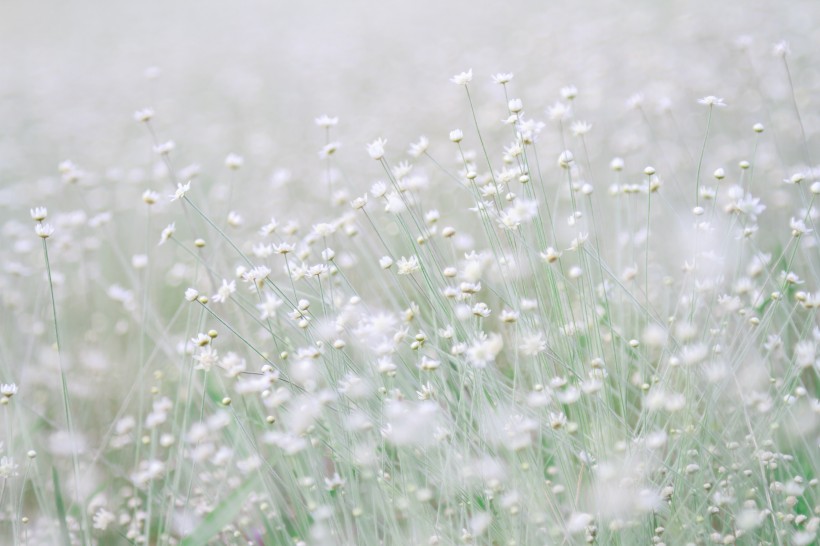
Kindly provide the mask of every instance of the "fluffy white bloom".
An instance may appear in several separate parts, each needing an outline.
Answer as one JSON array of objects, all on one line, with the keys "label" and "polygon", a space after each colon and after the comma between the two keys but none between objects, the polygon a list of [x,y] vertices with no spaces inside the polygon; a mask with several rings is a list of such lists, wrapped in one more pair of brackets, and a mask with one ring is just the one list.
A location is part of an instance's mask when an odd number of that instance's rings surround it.
[{"label": "fluffy white bloom", "polygon": [[183,184],[177,182],[177,188],[174,194],[169,197],[172,202],[183,198],[190,189],[191,185],[191,181],[189,181],[183,185]]},{"label": "fluffy white bloom", "polygon": [[415,256],[410,256],[409,258],[401,257],[396,263],[398,270],[398,275],[408,275],[419,270],[420,269],[418,258]]},{"label": "fluffy white bloom", "polygon": [[472,73],[472,69],[468,70],[468,71],[457,74],[451,78],[450,82],[460,85],[467,85],[472,79],[473,74]]},{"label": "fluffy white bloom", "polygon": [[379,138],[372,142],[367,145],[367,151],[370,157],[375,160],[380,160],[384,157],[385,153],[384,147],[387,142],[385,139]]}]

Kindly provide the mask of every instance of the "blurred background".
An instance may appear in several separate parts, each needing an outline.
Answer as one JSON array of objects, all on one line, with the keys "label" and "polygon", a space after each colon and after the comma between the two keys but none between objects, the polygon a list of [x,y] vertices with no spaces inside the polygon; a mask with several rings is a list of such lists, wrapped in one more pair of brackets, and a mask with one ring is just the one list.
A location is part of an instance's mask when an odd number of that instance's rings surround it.
[{"label": "blurred background", "polygon": [[[724,96],[736,106],[739,82],[755,85],[748,56],[737,53],[737,38],[747,35],[760,77],[780,67],[768,52],[775,41],[790,40],[796,64],[818,44],[820,5],[814,1],[589,1],[565,3],[526,1],[478,4],[464,1],[365,2],[185,1],[108,2],[81,0],[73,2],[8,0],[0,5],[0,112],[4,128],[0,136],[0,186],[54,174],[57,163],[67,158],[94,170],[123,167],[152,153],[140,138],[145,132],[130,120],[134,109],[153,107],[160,138],[176,140],[180,161],[218,166],[229,151],[244,155],[250,168],[305,161],[294,153],[317,150],[324,142],[312,119],[324,113],[340,117],[337,136],[345,145],[339,157],[361,159],[364,143],[380,135],[391,140],[388,149],[402,151],[419,135],[444,136],[455,127],[470,128],[463,92],[447,82],[454,73],[474,69],[474,91],[482,122],[494,125],[503,109],[501,89],[490,82],[491,73],[515,72],[512,94],[519,94],[531,116],[541,117],[544,108],[558,99],[561,86],[578,86],[583,110],[596,116],[621,115],[627,98],[640,91],[648,98],[690,102],[706,94]],[[814,64],[799,71],[799,78],[815,81],[819,76]],[[4,192],[0,205],[15,201]]]}]

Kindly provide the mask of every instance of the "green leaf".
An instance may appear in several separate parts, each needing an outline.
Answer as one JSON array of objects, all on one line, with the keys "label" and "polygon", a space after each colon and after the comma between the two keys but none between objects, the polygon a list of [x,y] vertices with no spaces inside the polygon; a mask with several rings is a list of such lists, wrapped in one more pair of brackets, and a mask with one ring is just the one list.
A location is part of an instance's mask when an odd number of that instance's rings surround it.
[{"label": "green leaf", "polygon": [[52,476],[54,488],[55,500],[62,538],[63,544],[67,546],[71,545],[69,534],[66,517],[66,513],[65,504],[61,492],[58,474],[56,468],[52,466]]},{"label": "green leaf", "polygon": [[249,479],[243,484],[235,490],[226,498],[209,514],[202,520],[196,529],[182,540],[181,546],[202,546],[219,533],[222,528],[231,523],[240,511],[246,498],[257,483],[255,477]]}]

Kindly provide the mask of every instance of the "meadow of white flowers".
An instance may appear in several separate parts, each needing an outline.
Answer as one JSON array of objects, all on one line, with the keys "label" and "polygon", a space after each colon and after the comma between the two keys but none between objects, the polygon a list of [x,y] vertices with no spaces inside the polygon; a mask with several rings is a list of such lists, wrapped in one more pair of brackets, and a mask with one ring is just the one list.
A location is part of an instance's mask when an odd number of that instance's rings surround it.
[{"label": "meadow of white flowers", "polygon": [[0,544],[41,545],[602,545],[816,545],[820,528],[820,244],[820,55],[820,6],[813,1],[651,2],[498,3],[364,2],[277,5],[273,2],[83,2],[6,3],[0,16],[0,140]]}]

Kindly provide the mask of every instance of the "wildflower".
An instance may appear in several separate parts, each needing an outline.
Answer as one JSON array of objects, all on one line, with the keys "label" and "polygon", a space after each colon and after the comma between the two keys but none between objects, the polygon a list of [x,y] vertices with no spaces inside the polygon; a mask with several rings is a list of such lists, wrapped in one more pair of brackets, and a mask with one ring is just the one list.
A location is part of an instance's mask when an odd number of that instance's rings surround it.
[{"label": "wildflower", "polygon": [[451,78],[451,82],[458,85],[462,85],[466,86],[467,84],[471,82],[473,74],[472,73],[472,69],[468,70],[468,71],[457,74]]},{"label": "wildflower", "polygon": [[427,150],[429,146],[429,140],[425,136],[421,136],[418,142],[410,145],[408,152],[412,157],[417,158],[424,154]]},{"label": "wildflower", "polygon": [[230,297],[236,290],[236,282],[232,281],[228,282],[226,279],[222,279],[222,284],[215,295],[212,296],[212,300],[215,302],[223,302],[227,301]]},{"label": "wildflower", "polygon": [[337,151],[341,145],[339,142],[330,142],[325,145],[320,149],[319,154],[320,159],[327,159]]},{"label": "wildflower", "polygon": [[55,231],[53,226],[49,224],[39,223],[35,225],[35,232],[40,238],[45,239],[49,238]]},{"label": "wildflower", "polygon": [[133,116],[135,121],[140,122],[147,122],[151,120],[154,115],[153,109],[149,108],[145,108],[135,111]]},{"label": "wildflower", "polygon": [[787,41],[783,40],[778,42],[774,45],[772,50],[774,55],[780,57],[784,57],[791,54],[790,45]]},{"label": "wildflower", "polygon": [[173,222],[167,226],[162,230],[159,245],[161,245],[171,238],[175,231],[175,223]]},{"label": "wildflower", "polygon": [[461,142],[463,139],[463,133],[460,129],[456,129],[449,132],[449,138],[452,142],[457,143]]},{"label": "wildflower", "polygon": [[243,166],[244,162],[244,158],[234,153],[229,153],[225,160],[225,166],[232,170],[237,170]]},{"label": "wildflower", "polygon": [[13,476],[17,476],[16,470],[18,466],[14,462],[13,458],[7,456],[3,456],[0,460],[0,479],[6,479]]},{"label": "wildflower", "polygon": [[99,508],[92,518],[93,528],[101,531],[105,531],[112,522],[116,521],[116,516],[112,513],[104,508]]},{"label": "wildflower", "polygon": [[566,100],[572,100],[576,98],[578,93],[577,88],[573,85],[563,87],[560,91],[561,96]]},{"label": "wildflower", "polygon": [[327,129],[331,127],[336,126],[339,120],[339,117],[330,117],[327,115],[322,115],[314,119],[316,125],[321,128]]},{"label": "wildflower", "polygon": [[184,296],[186,300],[187,301],[192,302],[196,300],[199,296],[199,291],[194,288],[190,287],[186,289]]},{"label": "wildflower", "polygon": [[154,150],[157,154],[162,155],[167,155],[175,149],[175,143],[172,141],[168,141],[154,146]]},{"label": "wildflower", "polygon": [[32,219],[38,222],[42,222],[47,216],[47,211],[46,207],[36,207],[30,210],[30,214]]},{"label": "wildflower", "polygon": [[171,202],[184,198],[186,194],[190,189],[191,185],[191,181],[189,181],[185,184],[177,183],[177,188],[174,194],[169,196]]},{"label": "wildflower", "polygon": [[514,77],[513,73],[498,73],[492,76],[492,82],[499,84],[504,85],[510,82]]},{"label": "wildflower", "polygon": [[0,384],[0,394],[5,398],[10,398],[14,396],[18,391],[18,386],[14,383],[10,383],[8,384]]},{"label": "wildflower", "polygon": [[193,357],[198,364],[193,368],[197,370],[210,371],[213,365],[217,364],[219,359],[218,351],[209,344],[201,349],[199,353]]},{"label": "wildflower", "polygon": [[560,102],[557,102],[551,106],[547,109],[547,113],[550,120],[555,121],[563,121],[567,120],[572,117],[572,110],[571,106]]},{"label": "wildflower", "polygon": [[273,248],[275,253],[285,255],[295,250],[295,245],[288,243],[281,243],[278,245],[274,245]]},{"label": "wildflower", "polygon": [[419,262],[417,256],[410,256],[408,259],[402,256],[396,263],[398,270],[398,275],[408,275],[419,270],[420,268]]},{"label": "wildflower", "polygon": [[587,122],[583,121],[574,121],[571,126],[571,131],[574,136],[582,136],[588,133],[591,129],[592,125]]},{"label": "wildflower", "polygon": [[702,98],[697,101],[699,104],[704,105],[711,107],[715,106],[720,107],[725,107],[726,105],[723,98],[718,97],[710,95]]},{"label": "wildflower", "polygon": [[384,147],[387,142],[385,139],[379,138],[374,141],[366,146],[369,155],[372,159],[376,160],[380,160],[384,157],[385,153]]},{"label": "wildflower", "polygon": [[142,199],[146,204],[151,205],[155,204],[159,198],[159,194],[155,191],[148,189],[142,194]]}]

